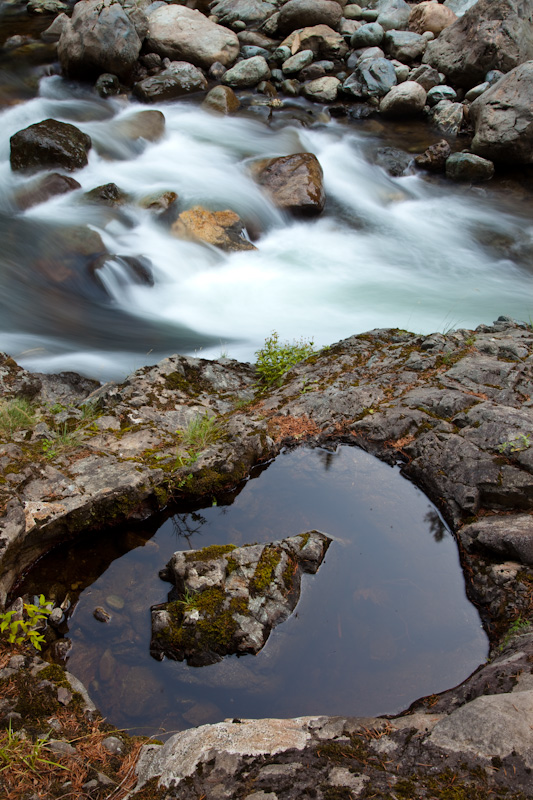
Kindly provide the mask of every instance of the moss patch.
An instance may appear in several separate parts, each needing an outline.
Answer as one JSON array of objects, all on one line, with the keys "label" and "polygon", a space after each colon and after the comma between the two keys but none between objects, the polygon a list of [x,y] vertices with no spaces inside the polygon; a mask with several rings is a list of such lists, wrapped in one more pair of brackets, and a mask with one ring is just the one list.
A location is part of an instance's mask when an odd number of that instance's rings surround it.
[{"label": "moss patch", "polygon": [[186,561],[209,561],[213,559],[218,559],[236,549],[236,545],[230,544],[226,545],[214,545],[208,546],[200,550],[186,553],[185,557]]},{"label": "moss patch", "polygon": [[250,594],[255,595],[263,593],[273,580],[275,570],[281,559],[281,553],[276,547],[268,546],[264,548],[255,570],[254,575],[250,584]]}]

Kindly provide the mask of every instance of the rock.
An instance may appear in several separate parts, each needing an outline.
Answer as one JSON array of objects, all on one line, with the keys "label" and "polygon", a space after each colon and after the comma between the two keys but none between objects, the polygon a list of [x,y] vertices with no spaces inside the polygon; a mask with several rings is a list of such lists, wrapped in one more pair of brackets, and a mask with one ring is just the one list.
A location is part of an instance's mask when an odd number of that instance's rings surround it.
[{"label": "rock", "polygon": [[533,6],[523,0],[479,0],[464,15],[441,33],[438,38],[428,44],[424,60],[446,75],[451,82],[465,88],[471,88],[483,80],[487,70],[496,68],[508,72],[523,62],[533,58]]},{"label": "rock", "polygon": [[312,81],[324,77],[329,70],[324,66],[324,63],[333,63],[331,62],[316,62],[306,67],[301,70],[298,77],[301,82]]},{"label": "rock", "polygon": [[145,102],[157,102],[174,99],[192,93],[206,90],[208,85],[205,77],[201,70],[186,61],[172,61],[169,66],[158,74],[134,84],[133,91],[136,96]]},{"label": "rock", "polygon": [[455,13],[457,17],[461,17],[474,5],[479,1],[477,0],[445,0],[443,5],[451,10]]},{"label": "rock", "polygon": [[11,147],[10,156],[11,168],[16,171],[25,170],[35,170],[63,168],[70,171],[85,167],[88,162],[87,154],[92,145],[90,137],[71,124],[57,121],[53,119],[48,119],[39,123],[35,123],[13,135],[10,140]]},{"label": "rock", "polygon": [[96,620],[105,623],[109,622],[111,620],[111,616],[104,608],[100,607],[96,607],[93,612],[93,615]]},{"label": "rock", "polygon": [[122,740],[115,736],[111,735],[106,737],[102,742],[102,747],[109,753],[113,755],[122,755],[125,751],[125,745]]},{"label": "rock", "polygon": [[428,65],[422,65],[410,71],[408,79],[415,81],[421,85],[427,92],[434,87],[438,86],[440,83],[440,75],[436,70]]},{"label": "rock", "polygon": [[139,202],[140,206],[149,210],[157,214],[162,214],[168,211],[178,198],[178,195],[172,191],[166,191],[162,192],[156,192],[145,197]]},{"label": "rock", "polygon": [[407,27],[411,10],[411,7],[403,0],[378,0],[378,2],[373,4],[375,10],[378,11],[377,22],[381,24],[384,30],[401,30]]},{"label": "rock", "polygon": [[[149,651],[158,659],[162,655],[197,666],[213,663],[230,654],[259,653],[274,627],[286,620],[299,601],[301,572],[316,573],[331,542],[327,536],[316,531],[306,533],[267,544],[247,545],[237,548],[232,545],[207,547],[202,550],[175,553],[160,576],[174,584],[178,594],[177,600],[152,608],[156,623]],[[171,615],[170,627],[161,629],[158,617],[161,611]]]},{"label": "rock", "polygon": [[427,95],[427,103],[431,106],[435,105],[444,100],[447,101],[454,101],[458,95],[452,87],[445,85],[438,84],[429,89]]},{"label": "rock", "polygon": [[270,51],[264,48],[258,46],[248,45],[244,45],[243,46],[241,42],[240,56],[244,59],[250,58],[258,55],[262,56],[266,59],[270,59]]},{"label": "rock", "polygon": [[391,57],[397,59],[403,63],[415,61],[420,59],[424,53],[427,43],[423,37],[416,33],[405,31],[389,30],[384,37],[384,47]]},{"label": "rock", "polygon": [[360,48],[376,46],[380,45],[384,37],[384,29],[378,22],[364,24],[350,37],[350,46],[355,49]]},{"label": "rock", "polygon": [[479,84],[466,92],[464,99],[468,102],[472,102],[484,93],[490,87],[490,83],[487,81],[482,82],[484,83]]},{"label": "rock", "polygon": [[255,246],[242,235],[245,229],[244,224],[235,212],[228,210],[224,211],[212,212],[200,206],[196,206],[180,214],[177,221],[172,225],[171,232],[179,238],[208,244],[229,251],[255,250]]},{"label": "rock", "polygon": [[448,178],[457,181],[463,181],[476,182],[490,180],[494,174],[494,164],[490,161],[470,153],[455,153],[447,159],[445,171]]},{"label": "rock", "polygon": [[48,28],[40,34],[42,41],[48,43],[58,43],[64,26],[70,20],[66,13],[60,13],[54,20]]},{"label": "rock", "polygon": [[290,212],[297,216],[316,216],[322,212],[325,202],[325,194],[323,186],[323,173],[316,156],[310,153],[299,153],[277,158],[262,160],[252,165],[252,173],[256,181],[263,186],[274,202],[280,208]]},{"label": "rock", "polygon": [[375,157],[375,163],[387,171],[391,176],[396,177],[402,176],[405,173],[412,161],[412,156],[404,151],[397,148],[389,147],[382,147],[377,150]]},{"label": "rock", "polygon": [[[161,140],[165,133],[165,116],[160,110],[144,110],[136,112],[125,118],[119,120],[113,124],[112,129],[113,134],[133,141],[141,138],[150,142],[156,142]],[[199,71],[194,70],[194,75]]]},{"label": "rock", "polygon": [[496,161],[512,164],[528,164],[533,162],[533,61],[529,61],[514,69],[474,101],[470,107],[470,118],[474,125],[475,132],[471,147],[473,152],[483,157]]},{"label": "rock", "polygon": [[286,95],[290,97],[296,97],[300,94],[301,84],[299,80],[293,79],[287,79],[282,82],[280,87],[282,92]]},{"label": "rock", "polygon": [[232,89],[228,86],[216,86],[208,92],[202,104],[203,108],[225,114],[233,113],[238,110],[240,106],[240,102]]},{"label": "rock", "polygon": [[25,186],[16,193],[15,198],[18,207],[24,210],[46,201],[55,196],[64,194],[75,190],[82,187],[74,178],[57,173],[52,173],[40,178],[29,186]]},{"label": "rock", "polygon": [[109,73],[102,73],[95,82],[95,89],[100,96],[104,98],[116,95],[120,93],[120,82],[117,76]]},{"label": "rock", "polygon": [[388,59],[382,58],[377,58],[369,61],[365,59],[344,82],[342,86],[343,92],[351,95],[357,98],[380,97],[385,96],[397,82],[396,72],[393,65]]},{"label": "rock", "polygon": [[342,9],[340,4],[334,0],[289,0],[283,4],[279,13],[278,28],[281,34],[287,34],[297,29],[323,24],[333,29],[338,28],[342,15]]},{"label": "rock", "polygon": [[447,141],[444,139],[430,146],[424,153],[415,157],[415,164],[420,168],[430,172],[441,173],[445,172],[446,161],[451,154],[451,147]]},{"label": "rock", "polygon": [[314,58],[314,54],[312,50],[304,50],[300,51],[283,62],[282,67],[282,72],[286,75],[294,75],[296,74],[305,67],[312,63]]},{"label": "rock", "polygon": [[469,552],[487,553],[491,556],[495,555],[500,558],[513,560],[528,566],[533,566],[533,519],[530,515],[522,514],[503,517],[487,517],[460,529],[458,536],[463,547]]},{"label": "rock", "polygon": [[211,13],[216,16],[220,24],[226,26],[230,26],[238,21],[242,21],[247,25],[260,25],[277,10],[274,4],[260,0],[215,0],[210,7]]},{"label": "rock", "polygon": [[421,85],[413,81],[406,81],[394,87],[381,99],[379,110],[385,116],[394,117],[415,116],[421,113],[424,107],[426,99],[426,93]]},{"label": "rock", "polygon": [[119,2],[114,0],[87,0],[75,4],[71,19],[64,23],[58,46],[58,54],[63,71],[69,77],[84,80],[91,78],[95,79],[103,72],[111,73],[126,81],[130,78],[141,49],[141,41],[134,25]]},{"label": "rock", "polygon": [[303,85],[302,90],[302,94],[312,101],[327,103],[336,101],[338,92],[341,82],[338,78],[330,76],[325,76],[311,81]]},{"label": "rock", "polygon": [[419,3],[412,9],[409,19],[409,29],[417,33],[422,34],[426,31],[430,31],[436,35],[440,34],[443,30],[454,22],[458,18],[452,9],[440,3],[423,0],[423,2]]},{"label": "rock", "polygon": [[27,10],[29,14],[41,16],[50,15],[58,15],[68,10],[68,5],[60,0],[29,0],[27,4]]},{"label": "rock", "polygon": [[208,70],[213,63],[218,62],[227,67],[234,63],[239,53],[240,47],[239,41],[235,33],[211,21],[198,11],[179,5],[166,5],[157,7],[148,14],[149,30],[146,42],[147,47],[161,56],[180,61],[186,61]]},{"label": "rock", "polygon": [[440,130],[451,135],[457,135],[463,122],[464,111],[462,103],[453,103],[446,100],[442,100],[431,109],[430,117],[433,125]]},{"label": "rock", "polygon": [[348,51],[348,47],[342,35],[336,32],[326,24],[320,24],[313,26],[307,27],[298,32],[300,44],[298,48],[303,50],[308,49],[312,50],[316,57],[325,58],[332,58],[343,59]]},{"label": "rock", "polygon": [[408,65],[403,64],[395,59],[391,59],[391,62],[393,65],[398,83],[404,82],[410,78],[409,76],[410,70]]},{"label": "rock", "polygon": [[85,197],[89,202],[100,203],[107,206],[112,207],[123,204],[128,199],[125,193],[121,191],[117,185],[113,183],[109,183],[97,187],[85,193]]},{"label": "rock", "polygon": [[265,59],[261,56],[257,56],[238,62],[235,66],[227,70],[222,79],[223,83],[235,87],[252,87],[256,85],[261,81],[270,78],[270,69]]}]

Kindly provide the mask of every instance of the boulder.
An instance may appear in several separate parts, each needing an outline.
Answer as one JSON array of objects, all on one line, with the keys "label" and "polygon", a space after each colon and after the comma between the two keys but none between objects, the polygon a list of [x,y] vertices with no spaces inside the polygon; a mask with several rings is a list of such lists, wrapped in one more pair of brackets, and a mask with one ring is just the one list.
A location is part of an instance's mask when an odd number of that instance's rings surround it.
[{"label": "boulder", "polygon": [[166,69],[154,76],[146,78],[138,83],[134,84],[133,91],[138,98],[145,102],[157,102],[174,99],[195,92],[207,90],[207,81],[202,71],[190,63],[182,61],[173,61]]},{"label": "boulder", "polygon": [[469,552],[480,552],[515,561],[528,566],[533,566],[533,517],[525,514],[505,517],[489,517],[464,526],[459,532],[458,537],[462,545]]},{"label": "boulder", "polygon": [[474,125],[475,133],[471,148],[474,153],[493,160],[513,164],[526,164],[533,163],[533,61],[528,61],[510,72],[476,99],[470,107],[470,118]]},{"label": "boulder", "polygon": [[424,153],[415,157],[415,164],[420,168],[430,172],[441,173],[445,173],[446,162],[451,153],[451,147],[447,140],[443,139],[426,149]]},{"label": "boulder", "polygon": [[255,86],[261,81],[270,78],[271,73],[267,61],[261,55],[240,61],[223,75],[222,80],[224,84],[235,87],[251,87]]},{"label": "boulder", "polygon": [[479,0],[464,15],[441,33],[438,38],[428,44],[423,60],[446,75],[451,82],[465,88],[470,88],[483,81],[487,71],[495,68],[508,72],[523,62],[533,58],[533,4],[527,0]]},{"label": "boulder", "polygon": [[378,14],[377,21],[386,30],[401,30],[407,27],[411,11],[411,7],[403,0],[377,0],[377,2],[370,3]]},{"label": "boulder", "polygon": [[35,182],[28,186],[26,186],[16,193],[15,199],[19,208],[25,210],[48,200],[52,197],[70,192],[82,187],[76,180],[69,176],[62,175],[58,173],[52,173],[41,177]]},{"label": "boulder", "polygon": [[255,179],[267,192],[278,207],[299,216],[316,216],[322,212],[325,202],[325,196],[322,169],[315,155],[305,152],[276,158],[261,160],[252,165],[252,173]]},{"label": "boulder", "polygon": [[447,177],[455,181],[479,182],[489,180],[494,176],[494,165],[491,161],[470,153],[464,153],[456,152],[447,159],[445,169]]},{"label": "boulder", "polygon": [[47,43],[58,43],[65,24],[69,22],[68,14],[62,13],[57,16],[46,30],[42,32],[40,36],[42,40]]},{"label": "boulder", "polygon": [[445,0],[443,5],[451,10],[455,13],[457,17],[461,17],[474,5],[479,1],[477,0]]},{"label": "boulder", "polygon": [[387,173],[393,177],[399,177],[405,174],[412,161],[412,155],[400,149],[392,147],[382,147],[377,150],[375,156],[375,163],[384,169]]},{"label": "boulder", "polygon": [[439,84],[433,86],[427,90],[427,104],[433,107],[442,101],[454,102],[457,97],[456,91],[450,86],[444,85],[439,83]]},{"label": "boulder", "polygon": [[424,107],[426,99],[426,92],[420,84],[414,81],[406,81],[394,87],[381,99],[379,110],[384,116],[395,117],[402,117],[415,116],[421,113]]},{"label": "boulder", "polygon": [[118,120],[112,124],[112,134],[132,140],[136,140],[141,138],[147,141],[154,142],[159,141],[163,136],[165,132],[165,118],[163,112],[156,110],[143,110],[135,113],[123,119]]},{"label": "boulder", "polygon": [[425,0],[415,6],[411,12],[409,19],[409,29],[417,33],[421,34],[429,30],[437,36],[443,30],[454,22],[458,18],[454,11],[441,3]]},{"label": "boulder", "polygon": [[281,8],[278,21],[278,29],[281,34],[287,34],[297,29],[315,25],[324,24],[333,29],[338,28],[342,15],[342,9],[340,4],[334,0],[288,0]]},{"label": "boulder", "polygon": [[211,13],[217,17],[219,23],[226,26],[230,26],[237,21],[242,21],[247,25],[259,25],[262,23],[276,11],[276,5],[260,0],[215,0],[210,7]]},{"label": "boulder", "polygon": [[148,48],[163,57],[167,57],[173,60],[183,60],[207,69],[216,61],[227,67],[234,63],[239,53],[240,45],[235,33],[211,21],[198,11],[179,5],[165,5],[156,7],[148,16],[149,30],[146,43]]},{"label": "boulder", "polygon": [[256,250],[255,246],[244,237],[245,225],[236,213],[230,210],[212,212],[200,206],[197,206],[181,213],[171,229],[172,234],[179,238],[211,245],[226,251]]},{"label": "boulder", "polygon": [[344,92],[356,98],[381,97],[386,95],[397,82],[396,72],[393,65],[388,59],[382,58],[377,58],[370,60],[364,59],[361,63],[354,71],[344,82],[342,87]]},{"label": "boulder", "polygon": [[302,90],[302,94],[310,100],[324,103],[333,102],[336,100],[341,81],[337,78],[333,76],[324,76],[310,81],[303,86]]},{"label": "boulder", "polygon": [[63,71],[66,76],[82,80],[95,79],[103,72],[112,73],[126,82],[130,77],[140,52],[142,43],[134,24],[118,1],[114,0],[86,0],[75,4],[71,19],[64,22],[58,45],[58,55]]},{"label": "boulder", "polygon": [[231,87],[219,85],[210,90],[206,96],[202,104],[203,108],[225,114],[234,113],[240,106],[240,102]]},{"label": "boulder", "polygon": [[70,171],[81,168],[87,165],[88,161],[87,153],[91,147],[91,138],[73,125],[52,119],[48,119],[34,124],[14,134],[10,140],[10,158],[11,168],[16,171],[25,170],[37,170],[62,168]]},{"label": "boulder", "polygon": [[419,60],[423,55],[427,46],[427,42],[425,38],[419,34],[408,31],[391,30],[386,33],[384,39],[384,47],[390,56],[404,63]]}]

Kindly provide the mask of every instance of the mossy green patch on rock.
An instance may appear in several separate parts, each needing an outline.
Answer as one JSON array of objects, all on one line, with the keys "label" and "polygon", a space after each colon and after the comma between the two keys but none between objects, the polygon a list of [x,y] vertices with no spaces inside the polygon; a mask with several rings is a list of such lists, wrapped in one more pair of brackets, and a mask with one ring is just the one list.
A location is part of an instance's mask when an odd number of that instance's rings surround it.
[{"label": "mossy green patch on rock", "polygon": [[268,546],[264,548],[258,563],[252,580],[250,586],[250,592],[257,595],[262,593],[269,585],[273,580],[275,570],[281,560],[281,552],[275,547]]},{"label": "mossy green patch on rock", "polygon": [[197,551],[192,551],[185,556],[188,561],[209,561],[213,559],[219,558],[236,549],[236,545],[230,544],[226,545],[211,545]]}]

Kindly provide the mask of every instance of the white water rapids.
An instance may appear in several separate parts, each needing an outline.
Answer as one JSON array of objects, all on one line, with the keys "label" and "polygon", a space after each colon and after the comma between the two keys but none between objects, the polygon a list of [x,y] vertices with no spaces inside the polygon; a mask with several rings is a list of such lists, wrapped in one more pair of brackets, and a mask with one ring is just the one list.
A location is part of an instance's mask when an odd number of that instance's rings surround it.
[{"label": "white water rapids", "polygon": [[[104,100],[55,76],[42,79],[38,97],[3,110],[0,115],[0,347],[28,368],[49,371],[72,369],[102,379],[122,377],[133,369],[174,352],[250,360],[267,335],[276,329],[282,340],[306,337],[320,346],[375,327],[399,327],[423,333],[493,322],[500,313],[528,321],[533,314],[530,257],[533,245],[530,201],[514,194],[512,203],[489,185],[473,189],[414,174],[394,179],[371,160],[384,134],[366,123],[323,121],[315,106],[314,124],[301,124],[305,109],[267,122],[257,115],[215,116],[185,101],[157,106],[166,118],[166,134],[159,143],[133,142],[117,134],[117,123],[145,107],[123,99]],[[22,212],[16,209],[13,195],[32,179],[10,171],[8,138],[23,127],[50,117],[75,124],[94,140],[87,167],[73,174],[83,187]],[[41,242],[62,227],[86,224],[99,233],[111,254],[148,257],[152,264],[154,286],[135,284],[115,261],[99,272],[109,297],[95,292],[83,275],[75,284],[61,285],[59,258],[56,276],[39,269]],[[248,175],[247,161],[302,151],[316,153],[324,172],[327,206],[320,219],[297,222],[278,211]],[[170,189],[178,194],[180,211],[200,203],[212,210],[229,208],[240,214],[255,237],[257,251],[227,254],[209,247],[176,239],[153,213],[137,205],[145,196]],[[113,181],[132,200],[118,213],[85,202],[83,192]]]}]

